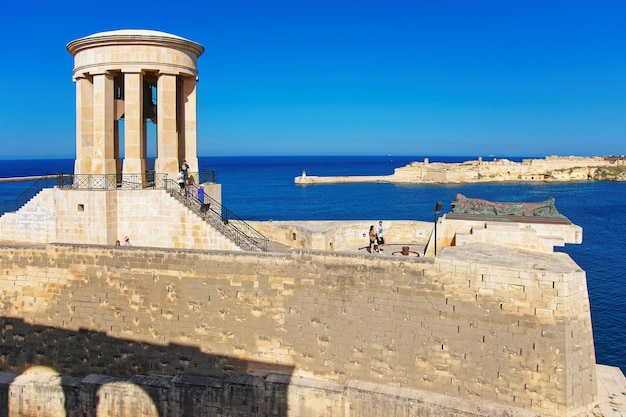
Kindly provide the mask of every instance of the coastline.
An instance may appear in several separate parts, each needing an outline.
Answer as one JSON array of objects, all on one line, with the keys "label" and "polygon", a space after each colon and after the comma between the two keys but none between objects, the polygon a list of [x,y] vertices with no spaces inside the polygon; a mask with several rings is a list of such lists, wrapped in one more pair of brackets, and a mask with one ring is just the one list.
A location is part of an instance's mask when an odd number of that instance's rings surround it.
[{"label": "coastline", "polygon": [[385,183],[408,184],[454,184],[484,182],[565,182],[599,180],[626,181],[626,157],[598,156],[594,157],[556,156],[549,156],[541,159],[525,159],[520,162],[516,162],[505,159],[495,159],[491,161],[485,161],[481,158],[460,163],[444,163],[440,162],[432,163],[426,157],[422,163],[416,161],[402,167],[396,168],[393,174],[380,176],[325,176],[307,175],[305,171],[293,181],[297,185],[344,183]]}]

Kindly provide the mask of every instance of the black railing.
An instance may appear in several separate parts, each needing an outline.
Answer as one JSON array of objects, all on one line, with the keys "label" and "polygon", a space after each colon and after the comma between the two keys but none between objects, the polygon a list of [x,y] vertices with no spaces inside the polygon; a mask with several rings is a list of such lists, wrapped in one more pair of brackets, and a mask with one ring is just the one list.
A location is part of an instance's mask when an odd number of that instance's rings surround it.
[{"label": "black railing", "polygon": [[[6,200],[0,203],[0,215],[18,210],[44,188],[50,188],[54,186],[65,189],[100,190],[129,189],[143,189],[147,188],[167,190],[167,174],[157,173],[153,170],[149,170],[144,174],[79,174],[75,175],[59,173],[53,174],[46,174],[36,179],[29,177],[23,181],[35,180],[34,183],[14,200]],[[202,183],[210,182],[217,183],[217,169],[206,169],[191,173],[193,179],[197,184],[197,178]]]},{"label": "black railing", "polygon": [[149,172],[144,175],[140,174],[78,174],[65,176],[63,183],[58,186],[61,188],[96,190],[134,189],[144,189],[148,188],[159,189],[165,189],[167,174],[156,174],[153,172]]},{"label": "black railing", "polygon": [[62,178],[63,174],[46,174],[38,179],[15,199],[13,200],[6,200],[0,203],[0,216],[8,212],[15,212],[24,205],[44,188],[50,188],[59,183]]},{"label": "black railing", "polygon": [[238,246],[245,250],[266,252],[268,245],[268,238],[263,235],[237,216],[231,211],[209,196],[205,195],[203,204],[198,198],[198,186],[194,185],[186,185],[183,190],[174,180],[167,180],[168,185],[167,189],[170,194],[231,240]]},{"label": "black railing", "polygon": [[214,169],[204,169],[206,170],[201,170],[197,172],[189,172],[188,178],[192,184],[211,183],[218,183],[218,171]]},{"label": "black railing", "polygon": [[[160,189],[167,189],[167,185],[168,181],[167,174],[161,173],[155,173],[152,169],[144,174],[74,174],[76,175],[62,174],[64,178],[63,182],[57,185],[61,188],[66,188],[96,190],[131,189],[143,189],[147,188]],[[209,169],[190,174],[188,181],[191,185],[197,184],[199,179],[200,183],[217,183],[217,170]]]}]

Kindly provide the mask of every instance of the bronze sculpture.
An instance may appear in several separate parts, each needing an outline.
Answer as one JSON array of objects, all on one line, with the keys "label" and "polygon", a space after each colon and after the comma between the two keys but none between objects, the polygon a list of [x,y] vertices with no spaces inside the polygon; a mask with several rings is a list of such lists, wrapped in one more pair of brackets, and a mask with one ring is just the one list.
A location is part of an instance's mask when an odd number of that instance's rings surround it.
[{"label": "bronze sculpture", "polygon": [[452,213],[459,214],[497,216],[519,216],[526,217],[530,216],[549,217],[562,217],[555,206],[555,199],[552,197],[542,202],[492,202],[487,200],[475,198],[468,198],[461,194],[457,194],[452,204]]}]

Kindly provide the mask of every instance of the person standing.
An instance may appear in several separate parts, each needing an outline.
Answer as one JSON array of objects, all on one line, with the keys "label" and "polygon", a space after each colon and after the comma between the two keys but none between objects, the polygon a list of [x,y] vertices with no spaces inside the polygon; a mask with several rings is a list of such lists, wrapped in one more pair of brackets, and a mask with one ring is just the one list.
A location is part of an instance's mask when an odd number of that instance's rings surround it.
[{"label": "person standing", "polygon": [[181,190],[182,191],[185,187],[185,180],[184,175],[182,169],[177,175],[177,181]]},{"label": "person standing", "polygon": [[184,181],[186,184],[189,176],[189,170],[190,168],[185,159],[183,162],[181,165],[181,172],[183,173],[184,179]]},{"label": "person standing", "polygon": [[200,212],[203,213],[206,211],[205,204],[205,197],[204,188],[203,184],[198,186],[197,197],[198,198],[200,205]]},{"label": "person standing", "polygon": [[123,246],[125,246],[130,247],[131,245],[129,238],[129,236],[125,236]]},{"label": "person standing", "polygon": [[380,220],[378,225],[377,232],[377,236],[378,250],[380,251],[384,250],[381,247],[385,245],[384,234],[383,222],[381,221]]},{"label": "person standing", "polygon": [[378,252],[377,239],[377,234],[374,225],[371,225],[369,232],[369,239],[370,253],[373,253],[374,251]]}]

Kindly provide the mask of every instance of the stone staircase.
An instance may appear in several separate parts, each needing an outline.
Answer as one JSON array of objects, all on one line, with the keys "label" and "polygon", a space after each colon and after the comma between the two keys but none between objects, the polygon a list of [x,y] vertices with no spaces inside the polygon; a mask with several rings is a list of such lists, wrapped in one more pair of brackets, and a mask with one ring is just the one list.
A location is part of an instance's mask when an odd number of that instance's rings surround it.
[{"label": "stone staircase", "polygon": [[178,186],[174,187],[168,187],[167,191],[170,195],[213,227],[245,251],[268,252],[268,238],[263,235],[218,202],[206,195],[204,207],[197,197],[198,189],[198,185],[186,185],[184,191],[180,190]]}]

